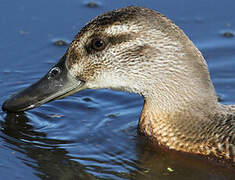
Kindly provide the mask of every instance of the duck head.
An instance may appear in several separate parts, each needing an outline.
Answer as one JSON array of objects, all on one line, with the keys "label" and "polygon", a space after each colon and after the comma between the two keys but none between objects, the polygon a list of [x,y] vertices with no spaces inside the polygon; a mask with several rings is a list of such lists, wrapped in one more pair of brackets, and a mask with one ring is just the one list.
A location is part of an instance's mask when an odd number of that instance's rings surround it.
[{"label": "duck head", "polygon": [[4,102],[3,106],[3,110],[13,112],[23,111],[37,107],[44,103],[70,95],[84,89],[108,88],[137,93],[143,96],[147,100],[155,105],[155,109],[176,108],[172,106],[180,106],[192,100],[197,101],[211,101],[216,99],[213,86],[211,83],[206,63],[200,52],[180,29],[171,21],[164,16],[157,12],[146,8],[138,7],[127,7],[108,12],[95,18],[86,25],[75,37],[65,54],[55,66],[40,80],[31,86],[20,92],[14,95]]}]

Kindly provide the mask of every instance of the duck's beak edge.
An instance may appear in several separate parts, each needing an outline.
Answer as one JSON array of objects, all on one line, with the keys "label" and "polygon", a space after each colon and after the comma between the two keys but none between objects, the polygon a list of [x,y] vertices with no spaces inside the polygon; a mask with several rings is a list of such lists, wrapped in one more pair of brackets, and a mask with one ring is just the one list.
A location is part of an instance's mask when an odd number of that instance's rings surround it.
[{"label": "duck's beak edge", "polygon": [[25,89],[20,92],[13,95],[3,103],[2,107],[3,111],[12,112],[19,112],[31,109],[53,100],[62,98],[75,93],[84,89],[85,82],[75,78],[70,74],[65,64],[66,56],[65,54],[60,60],[44,77],[37,82]]}]

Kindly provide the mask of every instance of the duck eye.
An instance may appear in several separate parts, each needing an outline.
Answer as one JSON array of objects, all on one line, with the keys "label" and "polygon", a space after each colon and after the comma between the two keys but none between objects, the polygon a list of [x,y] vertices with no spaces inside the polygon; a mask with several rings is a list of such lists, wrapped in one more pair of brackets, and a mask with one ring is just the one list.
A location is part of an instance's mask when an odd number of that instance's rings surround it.
[{"label": "duck eye", "polygon": [[101,39],[93,39],[92,42],[92,48],[99,51],[104,49],[105,47],[105,41],[104,41]]}]

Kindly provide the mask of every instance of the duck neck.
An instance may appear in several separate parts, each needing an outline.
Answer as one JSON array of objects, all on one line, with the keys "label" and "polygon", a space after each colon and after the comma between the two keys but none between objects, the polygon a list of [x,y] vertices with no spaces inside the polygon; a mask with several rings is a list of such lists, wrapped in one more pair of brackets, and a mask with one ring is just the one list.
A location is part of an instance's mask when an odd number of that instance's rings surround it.
[{"label": "duck neck", "polygon": [[[208,144],[211,135],[208,131],[208,126],[212,126],[211,128],[213,129],[213,123],[210,116],[213,116],[213,113],[209,114],[217,109],[218,109],[218,104],[214,98],[210,98],[204,101],[198,101],[196,96],[196,100],[188,99],[183,99],[186,101],[179,101],[179,99],[172,100],[168,98],[168,99],[153,100],[153,98],[146,97],[139,123],[139,131],[146,136],[153,137],[159,145],[167,146],[170,149],[174,149],[180,151],[189,152],[197,154],[203,154],[207,155],[211,153]],[[163,106],[163,102],[167,103]]]}]

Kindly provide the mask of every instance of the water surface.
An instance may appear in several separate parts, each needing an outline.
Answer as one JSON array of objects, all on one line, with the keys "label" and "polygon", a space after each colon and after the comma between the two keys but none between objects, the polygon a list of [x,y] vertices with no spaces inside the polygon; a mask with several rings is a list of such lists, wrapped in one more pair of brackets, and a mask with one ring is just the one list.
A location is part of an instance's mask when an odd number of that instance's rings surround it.
[{"label": "water surface", "polygon": [[[154,148],[138,135],[137,129],[138,119],[144,101],[139,95],[103,89],[105,90],[87,90],[61,100],[55,101],[21,114],[6,114],[0,110],[0,169],[1,179],[127,179],[234,179],[234,173],[232,169],[208,160],[165,151],[158,148]],[[112,1],[105,0],[97,2],[97,6],[85,4],[96,1],[59,0],[43,1],[12,1],[0,0],[0,7],[0,41],[0,81],[1,85],[0,94],[0,104],[10,95],[33,83],[45,74],[49,69],[64,53],[68,46],[57,46],[53,44],[56,40],[62,40],[70,42],[82,26],[95,16],[105,11],[129,5],[139,5],[158,10],[173,20],[176,24],[180,26],[202,52],[207,61],[213,82],[217,92],[221,96],[223,104],[235,104],[235,38],[233,34],[235,30],[234,0],[221,1],[185,0],[173,1],[169,0],[149,1],[140,0]]]}]

